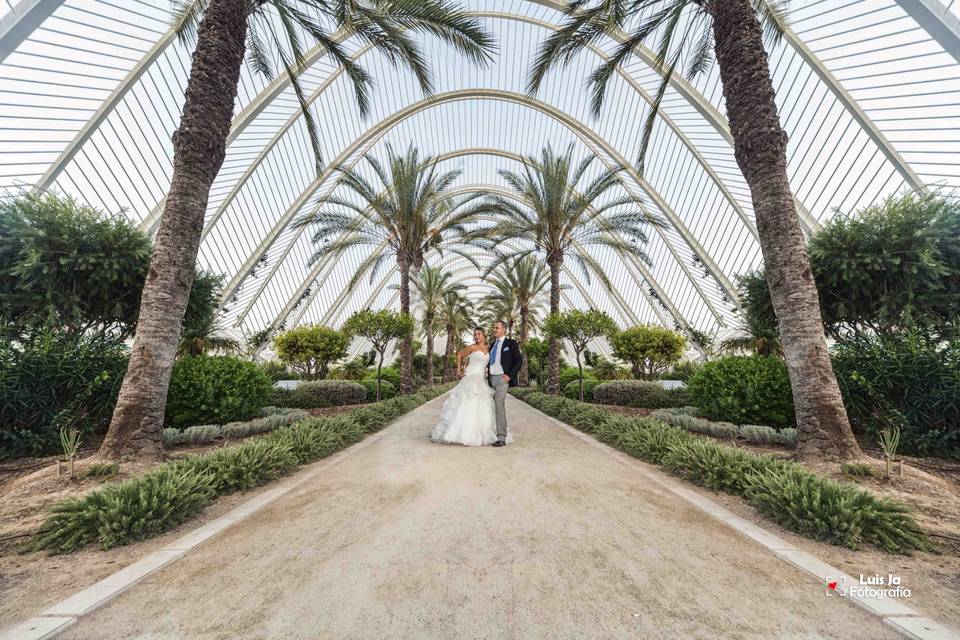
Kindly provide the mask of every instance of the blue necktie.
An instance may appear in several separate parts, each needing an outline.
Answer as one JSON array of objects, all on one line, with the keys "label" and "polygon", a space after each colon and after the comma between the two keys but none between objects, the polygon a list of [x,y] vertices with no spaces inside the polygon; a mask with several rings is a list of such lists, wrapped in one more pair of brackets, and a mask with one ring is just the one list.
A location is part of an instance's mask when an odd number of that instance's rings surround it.
[{"label": "blue necktie", "polygon": [[492,350],[490,356],[490,365],[496,364],[497,352],[497,348],[500,341],[498,338],[495,342]]}]

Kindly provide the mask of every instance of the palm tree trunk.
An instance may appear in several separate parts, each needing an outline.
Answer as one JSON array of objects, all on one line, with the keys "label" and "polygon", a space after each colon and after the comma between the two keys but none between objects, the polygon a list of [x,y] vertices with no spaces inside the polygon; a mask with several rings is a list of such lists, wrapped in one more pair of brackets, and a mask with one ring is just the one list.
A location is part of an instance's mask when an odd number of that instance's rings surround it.
[{"label": "palm tree trunk", "polygon": [[[409,394],[413,392],[412,369],[412,334],[408,334],[401,342],[400,394]],[[404,258],[398,259],[400,270],[400,296],[401,314],[410,318],[410,262]]]},{"label": "palm tree trunk", "polygon": [[787,137],[780,124],[760,25],[750,0],[723,0],[710,3],[716,52],[737,162],[750,188],[767,280],[779,326],[794,399],[798,428],[798,456],[805,458],[851,458],[860,456],[860,450],[851,430],[827,349],[817,291],[787,174],[786,151]]},{"label": "palm tree trunk", "polygon": [[173,136],[174,169],[144,287],[130,360],[108,432],[100,450],[101,456],[113,459],[162,455],[161,431],[169,382],[182,322],[194,276],[195,265],[210,187],[223,161],[245,49],[245,39],[250,3],[246,0],[210,0],[199,28],[180,126]]},{"label": "palm tree trunk", "polygon": [[426,369],[427,386],[434,384],[434,372],[433,357],[434,347],[433,343],[434,339],[433,328],[433,317],[431,313],[426,313],[424,319],[425,341],[426,339],[425,351],[427,360]]},{"label": "palm tree trunk", "polygon": [[520,310],[521,316],[519,342],[522,358],[522,363],[519,375],[518,384],[523,387],[529,386],[529,368],[528,364],[529,360],[525,353],[525,349],[528,336],[528,311],[525,307]]},{"label": "palm tree trunk", "polygon": [[443,380],[445,382],[450,382],[456,380],[452,359],[454,351],[454,342],[453,327],[448,324],[446,328],[447,336],[444,359]]},{"label": "palm tree trunk", "polygon": [[[547,376],[545,389],[546,393],[555,394],[560,394],[559,365],[559,355],[561,343],[559,339],[552,337],[549,341]],[[559,314],[560,310],[560,269],[562,262],[562,256],[550,256],[547,261],[551,272],[550,315]]]}]

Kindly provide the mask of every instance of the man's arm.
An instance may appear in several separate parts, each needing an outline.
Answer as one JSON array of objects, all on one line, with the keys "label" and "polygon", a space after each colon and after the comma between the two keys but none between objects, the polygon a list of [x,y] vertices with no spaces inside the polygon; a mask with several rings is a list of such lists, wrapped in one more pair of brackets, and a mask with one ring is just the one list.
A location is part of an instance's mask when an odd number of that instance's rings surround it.
[{"label": "man's arm", "polygon": [[511,367],[509,372],[507,372],[511,380],[518,380],[520,370],[522,366],[522,353],[520,352],[519,343],[511,339],[512,344],[511,347],[512,358],[511,356]]}]

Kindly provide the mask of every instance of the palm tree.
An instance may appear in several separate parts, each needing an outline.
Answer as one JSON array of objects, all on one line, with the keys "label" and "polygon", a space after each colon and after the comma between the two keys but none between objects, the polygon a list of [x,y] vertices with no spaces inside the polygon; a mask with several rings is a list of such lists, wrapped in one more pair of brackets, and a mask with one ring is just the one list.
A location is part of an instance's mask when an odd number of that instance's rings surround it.
[{"label": "palm tree", "polygon": [[[518,339],[522,353],[530,333],[541,325],[542,310],[545,305],[544,294],[550,282],[550,274],[544,263],[533,256],[529,255],[500,263],[491,276],[491,283],[497,292],[506,297],[507,293],[511,296],[520,320]],[[524,356],[518,382],[522,386],[529,385],[529,372],[528,359]]]},{"label": "palm tree", "polygon": [[445,0],[175,0],[179,10],[174,24],[183,41],[196,41],[180,124],[173,138],[173,171],[143,291],[131,357],[101,454],[109,458],[162,454],[161,432],[170,374],[193,276],[210,188],[222,164],[236,98],[240,71],[248,46],[252,67],[273,77],[272,60],[276,59],[290,78],[303,111],[315,155],[319,155],[315,123],[296,78],[305,66],[302,38],[312,39],[341,67],[352,84],[362,113],[367,114],[371,79],[368,73],[353,61],[330,30],[334,28],[383,52],[392,61],[409,67],[426,93],[433,87],[426,57],[415,39],[416,33],[429,33],[439,37],[476,62],[487,63],[494,45],[477,20]]},{"label": "palm tree", "polygon": [[512,336],[514,326],[518,316],[518,306],[513,292],[508,288],[501,288],[494,284],[494,288],[480,300],[478,307],[480,325],[491,328],[495,322],[502,320],[506,325],[507,336]]},{"label": "palm tree", "polygon": [[641,143],[640,171],[659,105],[677,65],[685,60],[689,77],[699,75],[710,67],[712,52],[716,56],[737,163],[750,187],[767,280],[778,322],[792,387],[799,430],[798,456],[854,458],[861,454],[850,427],[828,353],[817,292],[787,173],[787,138],[779,119],[763,36],[776,43],[786,28],[782,0],[620,0],[573,0],[566,9],[567,22],[541,45],[529,77],[529,91],[536,92],[552,65],[569,63],[579,52],[602,36],[615,34],[627,26],[631,30],[610,57],[590,77],[594,112],[599,113],[610,78],[636,47],[656,34],[659,39],[655,47],[663,77],[652,108],[645,118]]},{"label": "palm tree", "polygon": [[[363,275],[369,274],[371,283],[389,257],[394,257],[400,273],[400,297],[401,313],[410,317],[410,275],[420,270],[428,253],[451,251],[474,263],[474,259],[463,248],[463,240],[476,216],[473,209],[463,206],[474,198],[456,199],[448,194],[449,188],[460,175],[460,170],[437,172],[437,159],[430,156],[421,157],[419,151],[411,144],[402,156],[388,144],[386,167],[373,153],[364,155],[365,165],[373,171],[379,184],[374,186],[356,167],[339,166],[340,181],[358,200],[332,194],[319,200],[317,209],[301,218],[297,225],[315,225],[313,241],[317,248],[311,261],[330,255],[338,255],[356,246],[372,247],[373,251],[358,267],[348,286],[352,289]],[[401,342],[401,366],[400,393],[411,393],[413,389],[412,372],[412,335]]]},{"label": "palm tree", "polygon": [[[501,260],[522,258],[537,252],[544,252],[550,273],[550,314],[560,312],[560,272],[564,261],[569,258],[579,268],[588,283],[595,274],[609,290],[611,285],[601,266],[587,250],[592,247],[602,247],[622,255],[632,255],[649,263],[649,259],[642,248],[646,242],[645,225],[662,223],[642,208],[632,197],[613,197],[610,192],[621,184],[619,176],[624,167],[596,169],[596,177],[588,179],[597,157],[590,153],[575,165],[572,145],[559,155],[548,145],[542,151],[539,159],[529,156],[524,159],[524,172],[519,174],[505,170],[499,172],[523,203],[495,194],[473,208],[477,213],[493,214],[502,218],[491,226],[474,232],[470,237],[499,253],[502,238],[519,240],[522,247],[509,254],[500,254]],[[547,393],[559,393],[559,368],[560,340],[551,337],[548,361]]]},{"label": "palm tree", "polygon": [[446,296],[451,292],[458,293],[463,291],[466,287],[452,282],[452,274],[438,266],[434,267],[425,264],[412,280],[413,287],[417,300],[417,304],[422,313],[422,323],[427,363],[426,379],[430,385],[434,382],[434,367],[433,358],[435,338],[442,328],[435,323]]},{"label": "palm tree", "polygon": [[443,382],[449,382],[457,379],[453,359],[454,355],[461,345],[462,335],[470,330],[472,323],[471,316],[473,311],[472,304],[458,289],[446,293],[439,308],[438,318],[443,324],[446,335],[446,342],[444,359]]}]

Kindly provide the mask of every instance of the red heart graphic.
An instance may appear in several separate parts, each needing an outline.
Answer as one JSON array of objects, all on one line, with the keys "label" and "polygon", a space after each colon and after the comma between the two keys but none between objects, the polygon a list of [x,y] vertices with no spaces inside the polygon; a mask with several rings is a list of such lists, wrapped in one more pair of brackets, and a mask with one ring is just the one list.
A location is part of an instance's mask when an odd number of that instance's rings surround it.
[{"label": "red heart graphic", "polygon": [[832,590],[836,590],[838,582],[829,582],[828,584],[828,588]]}]

